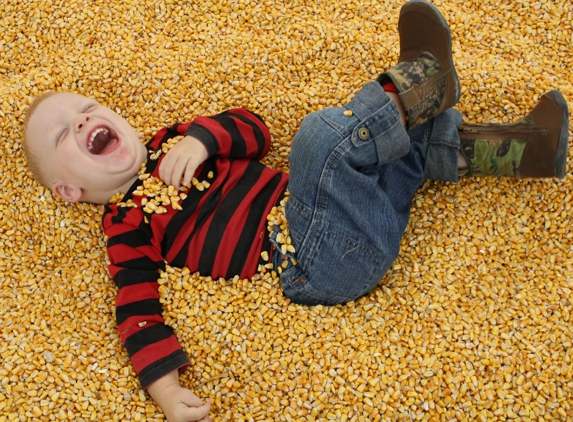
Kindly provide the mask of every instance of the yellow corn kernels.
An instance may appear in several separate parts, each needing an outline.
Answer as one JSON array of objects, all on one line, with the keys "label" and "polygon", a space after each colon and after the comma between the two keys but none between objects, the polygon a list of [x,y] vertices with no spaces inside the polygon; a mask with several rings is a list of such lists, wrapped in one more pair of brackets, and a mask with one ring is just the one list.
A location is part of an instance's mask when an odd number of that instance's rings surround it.
[{"label": "yellow corn kernels", "polygon": [[[21,143],[24,114],[33,97],[47,90],[68,90],[92,97],[121,114],[146,139],[166,125],[243,106],[261,115],[273,133],[272,147],[264,163],[287,172],[291,141],[305,115],[315,110],[343,105],[365,84],[396,63],[400,54],[397,24],[402,1],[342,0],[94,1],[4,0],[0,6],[0,282],[0,421],[165,421],[155,403],[143,392],[121,344],[114,317],[115,287],[107,272],[106,243],[100,227],[102,206],[65,203],[34,181],[26,168]],[[270,263],[253,279],[216,280],[169,266],[159,279],[165,319],[174,329],[192,363],[181,375],[181,383],[212,404],[211,417],[216,421],[573,421],[573,170],[571,150],[565,180],[463,179],[459,184],[426,182],[414,196],[411,219],[396,263],[370,295],[341,307],[308,307],[291,304],[282,294],[277,271]],[[573,111],[573,2],[567,0],[510,2],[434,0],[451,26],[455,61],[462,88],[458,107],[467,123],[512,122],[527,114],[545,91],[559,88]],[[156,208],[179,205],[173,191],[149,187],[147,206]],[[190,187],[208,189],[214,174]]]}]

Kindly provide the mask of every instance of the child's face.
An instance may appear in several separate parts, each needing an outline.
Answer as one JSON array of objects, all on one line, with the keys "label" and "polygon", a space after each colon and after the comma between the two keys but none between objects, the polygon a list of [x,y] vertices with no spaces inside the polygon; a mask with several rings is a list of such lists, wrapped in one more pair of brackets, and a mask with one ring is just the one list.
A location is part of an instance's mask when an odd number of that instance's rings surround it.
[{"label": "child's face", "polygon": [[106,203],[115,192],[125,192],[134,181],[141,164],[146,159],[146,149],[140,137],[126,120],[108,108],[101,105],[94,100],[72,93],[60,93],[47,98],[42,101],[29,119],[27,133],[29,145],[38,151],[56,181],[52,187],[54,192],[67,201],[74,202],[79,200],[89,202]]}]

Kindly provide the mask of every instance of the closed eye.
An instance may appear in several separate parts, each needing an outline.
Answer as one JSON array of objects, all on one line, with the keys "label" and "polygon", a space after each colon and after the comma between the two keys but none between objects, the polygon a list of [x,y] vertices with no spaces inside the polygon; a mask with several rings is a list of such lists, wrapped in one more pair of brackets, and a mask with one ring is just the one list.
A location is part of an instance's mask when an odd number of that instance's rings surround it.
[{"label": "closed eye", "polygon": [[[56,147],[58,146],[60,142],[64,139],[68,132],[68,128],[63,128],[62,130],[57,133],[55,143]],[[89,103],[82,109],[81,113],[86,113],[91,111],[97,107],[98,103]]]},{"label": "closed eye", "polygon": [[56,138],[56,147],[58,146],[61,141],[62,140],[64,139],[67,133],[68,129],[66,127],[59,132],[57,133]]}]

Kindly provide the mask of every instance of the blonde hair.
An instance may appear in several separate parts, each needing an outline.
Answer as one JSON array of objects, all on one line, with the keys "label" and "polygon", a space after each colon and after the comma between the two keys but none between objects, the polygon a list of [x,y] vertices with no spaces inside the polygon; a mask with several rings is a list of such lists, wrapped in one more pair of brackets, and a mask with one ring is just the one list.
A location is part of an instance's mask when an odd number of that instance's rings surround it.
[{"label": "blonde hair", "polygon": [[61,91],[47,91],[34,98],[27,110],[25,116],[23,132],[23,141],[22,145],[26,158],[28,168],[36,179],[36,180],[50,189],[55,181],[53,176],[50,172],[46,165],[45,160],[42,160],[41,153],[37,148],[33,149],[28,137],[28,128],[29,122],[33,114],[42,102],[48,98],[63,92]]}]

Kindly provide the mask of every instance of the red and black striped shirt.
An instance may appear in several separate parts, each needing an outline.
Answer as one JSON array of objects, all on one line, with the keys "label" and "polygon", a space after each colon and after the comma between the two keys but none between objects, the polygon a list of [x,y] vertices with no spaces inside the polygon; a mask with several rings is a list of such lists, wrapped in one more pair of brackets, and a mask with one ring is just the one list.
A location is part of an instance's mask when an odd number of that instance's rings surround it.
[{"label": "red and black striped shirt", "polygon": [[[211,117],[197,117],[191,123],[174,125],[158,132],[148,145],[146,172],[159,178],[158,170],[161,159],[152,162],[148,157],[168,140],[178,135],[190,135],[200,140],[206,147],[210,157],[197,169],[195,176],[199,181],[208,180],[212,186],[202,191],[191,188],[178,211],[167,205],[165,214],[147,214],[141,208],[141,196],[133,195],[133,191],[144,182],[136,181],[121,201],[133,200],[138,206],[134,208],[123,207],[107,203],[103,217],[103,227],[108,239],[109,271],[119,289],[116,299],[116,315],[119,333],[144,388],[154,381],[172,371],[188,364],[188,360],[170,327],[164,324],[158,290],[159,270],[165,269],[165,263],[177,267],[186,267],[203,275],[228,278],[233,276],[250,277],[257,271],[261,252],[270,249],[266,227],[266,216],[283,195],[288,181],[287,174],[268,168],[258,161],[268,153],[271,137],[269,131],[259,116],[243,109],[236,109]],[[207,179],[211,171],[213,178]]]}]

